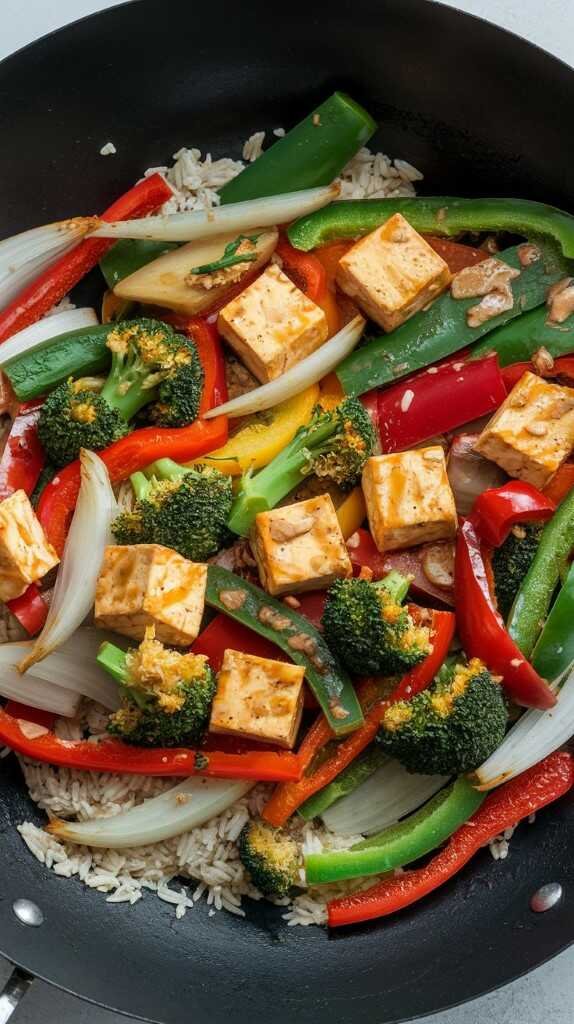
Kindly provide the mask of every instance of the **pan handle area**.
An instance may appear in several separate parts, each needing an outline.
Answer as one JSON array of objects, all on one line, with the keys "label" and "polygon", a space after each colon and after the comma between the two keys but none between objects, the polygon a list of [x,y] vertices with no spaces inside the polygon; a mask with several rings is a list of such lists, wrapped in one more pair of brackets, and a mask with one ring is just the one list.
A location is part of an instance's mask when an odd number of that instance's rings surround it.
[{"label": "pan handle area", "polygon": [[23,999],[34,981],[34,976],[16,966],[12,972],[0,994],[0,1024],[7,1024]]}]

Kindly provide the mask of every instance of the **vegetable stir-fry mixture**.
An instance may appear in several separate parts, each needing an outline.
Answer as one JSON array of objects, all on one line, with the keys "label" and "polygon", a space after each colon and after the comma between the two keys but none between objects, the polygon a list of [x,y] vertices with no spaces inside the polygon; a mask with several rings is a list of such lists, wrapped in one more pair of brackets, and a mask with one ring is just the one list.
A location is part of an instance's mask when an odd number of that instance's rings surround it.
[{"label": "vegetable stir-fry mixture", "polygon": [[[248,141],[244,164],[181,150],[175,168],[152,171],[101,215],[40,227],[0,242],[0,355],[3,449],[0,459],[0,743],[18,756],[33,799],[49,814],[45,830],[24,822],[19,829],[32,852],[55,870],[132,904],[150,887],[182,916],[205,891],[211,907],[241,914],[242,894],[284,905],[288,923],[342,926],[398,912],[440,886],[488,843],[497,857],[506,856],[511,830],[574,785],[574,758],[565,748],[574,728],[574,216],[540,203],[516,199],[415,197],[416,168],[365,149],[377,126],[360,104],[337,92],[262,152],[260,134]],[[75,307],[68,293],[99,263],[101,313]],[[168,886],[178,876],[195,891]]]}]

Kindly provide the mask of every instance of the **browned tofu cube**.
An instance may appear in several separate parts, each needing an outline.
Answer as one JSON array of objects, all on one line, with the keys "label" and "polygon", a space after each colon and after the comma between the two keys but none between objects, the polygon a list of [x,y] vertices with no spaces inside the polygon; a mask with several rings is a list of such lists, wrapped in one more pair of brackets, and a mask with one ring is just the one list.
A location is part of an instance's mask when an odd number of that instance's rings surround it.
[{"label": "browned tofu cube", "polygon": [[144,639],[146,627],[154,625],[157,639],[164,643],[179,646],[187,646],[195,640],[199,632],[204,606],[207,572],[206,565],[191,562],[169,548],[154,544],[107,547],[97,585],[95,603],[95,619],[98,626],[140,640]]},{"label": "browned tofu cube", "polygon": [[210,724],[210,732],[228,734],[273,743],[286,748],[292,748],[296,739],[303,707],[303,684],[305,667],[247,654],[228,648],[224,654],[222,666],[217,678],[217,689],[212,708]]},{"label": "browned tofu cube", "polygon": [[397,453],[371,457],[364,467],[362,484],[371,532],[377,548],[381,551],[400,549],[428,542],[452,538],[456,534],[457,520],[454,496],[448,479],[443,449],[439,445]]},{"label": "browned tofu cube", "polygon": [[256,517],[251,539],[254,556],[256,560],[262,585],[272,596],[328,587],[336,578],[345,578],[352,575],[352,566],[330,494],[320,496],[265,512],[259,513]]},{"label": "browned tofu cube", "polygon": [[340,260],[336,283],[348,295],[377,323],[387,331],[393,330],[426,305],[448,287],[451,277],[448,265],[402,215],[397,213],[367,236],[359,240]]},{"label": "browned tofu cube", "polygon": [[526,372],[513,388],[508,396],[483,430],[474,449],[498,464],[511,476],[526,481],[539,488],[543,488],[569,455],[574,447],[574,389],[553,384],[531,372]]},{"label": "browned tofu cube", "polygon": [[328,327],[326,313],[312,301],[275,265],[271,265],[248,287],[222,309],[218,319],[219,331],[258,380],[265,383],[277,378],[286,370],[313,352],[328,338]]},{"label": "browned tofu cube", "polygon": [[56,552],[46,538],[42,527],[24,490],[19,489],[0,503],[0,600],[9,601],[23,594],[30,584],[39,580],[60,562]]}]

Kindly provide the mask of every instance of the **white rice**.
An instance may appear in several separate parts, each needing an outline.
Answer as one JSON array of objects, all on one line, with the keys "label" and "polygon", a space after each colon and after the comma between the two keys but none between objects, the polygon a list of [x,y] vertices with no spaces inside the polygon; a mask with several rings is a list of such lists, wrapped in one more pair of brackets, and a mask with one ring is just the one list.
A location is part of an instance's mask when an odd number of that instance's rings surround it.
[{"label": "white rice", "polygon": [[[182,148],[173,155],[173,165],[149,168],[144,176],[159,172],[164,176],[174,190],[174,195],[162,207],[162,213],[170,213],[209,208],[219,205],[218,190],[239,174],[247,162],[253,162],[262,153],[266,132],[260,131],[252,134],[242,147],[243,162],[226,157],[214,161],[210,152],[203,156],[199,149]],[[399,159],[393,160],[382,153],[373,153],[364,146],[344,169],[339,179],[342,188],[341,199],[408,197],[416,194],[413,183],[423,179],[423,174],[407,161]],[[284,128],[275,128],[272,134],[280,139],[285,133]]]},{"label": "white rice", "polygon": [[[242,896],[261,899],[261,894],[250,882],[239,859],[236,841],[245,822],[260,813],[273,787],[261,783],[222,814],[200,827],[167,841],[131,849],[96,849],[60,842],[30,821],[17,827],[30,852],[57,876],[79,878],[86,886],[105,894],[107,902],[134,905],[148,891],[173,908],[177,920],[183,917],[204,897],[211,917],[221,909],[243,917]],[[116,815],[176,785],[179,780],[79,771],[19,759],[31,798],[48,816],[81,820]],[[162,207],[163,213],[210,208],[219,204],[218,190],[243,170],[244,162],[225,157],[217,160],[195,148],[182,148],[173,156],[173,165],[149,168],[145,176],[158,172],[164,175],[175,193]],[[303,822],[295,816],[290,827],[301,851],[301,893],[294,898],[275,901],[288,908],[283,915],[289,926],[323,925],[326,921],[326,904],[331,898],[372,885],[376,879],[361,879],[339,885],[305,888],[303,854],[328,848],[346,848],[362,837],[337,837],[321,826]],[[415,196],[414,183],[423,177],[410,163],[362,148],[340,176],[343,199]],[[106,714],[97,705],[86,705],[79,720],[60,720],[55,727],[60,738],[78,739],[86,726],[95,737],[105,730]],[[266,132],[254,132],[242,148],[243,161],[252,162],[262,153]],[[47,315],[74,307],[67,297]],[[271,132],[276,139],[284,136],[286,131],[281,126]],[[100,152],[112,153],[111,143]]]},{"label": "white rice", "polygon": [[[273,787],[268,784],[259,784],[247,795],[211,821],[178,837],[148,846],[118,850],[89,848],[59,841],[28,820],[17,828],[31,853],[47,868],[65,879],[76,876],[88,887],[105,894],[107,902],[134,905],[149,889],[161,900],[174,906],[176,918],[182,918],[202,896],[214,911],[224,910],[243,917],[242,896],[261,899],[261,894],[250,882],[239,859],[236,841],[248,818],[259,814]],[[31,798],[49,816],[83,821],[100,817],[113,816],[169,789],[180,780],[141,776],[84,772],[38,763],[21,758],[20,762]],[[309,889],[294,898],[276,901],[289,908],[284,916],[289,925],[323,924],[326,920],[326,902],[334,896],[363,887],[364,880],[358,883]],[[333,836],[324,829],[294,820],[292,830],[299,843],[301,856],[327,848],[345,848],[362,838]],[[81,735],[83,722],[59,720],[56,733],[62,738],[73,739]],[[100,727],[101,709],[88,708],[88,721]],[[301,866],[301,888],[305,888],[304,874]]]}]

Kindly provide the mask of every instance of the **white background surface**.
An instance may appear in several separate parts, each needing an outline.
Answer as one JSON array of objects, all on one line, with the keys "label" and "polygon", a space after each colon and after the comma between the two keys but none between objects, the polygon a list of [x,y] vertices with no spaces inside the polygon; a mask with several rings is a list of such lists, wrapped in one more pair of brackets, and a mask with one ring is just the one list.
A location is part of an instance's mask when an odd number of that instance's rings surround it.
[{"label": "white background surface", "polygon": [[[574,1019],[574,951],[570,950],[531,974],[499,991],[459,1008],[424,1020],[420,1024],[571,1024]],[[444,0],[447,5],[480,15],[530,39],[574,66],[574,0]],[[0,59],[15,50],[49,31],[85,15],[114,5],[103,0],[0,0],[1,27],[0,32]],[[94,1008],[36,982],[13,1018],[14,1024],[119,1024],[126,1019]],[[0,990],[9,972],[8,964],[0,960]]]}]

